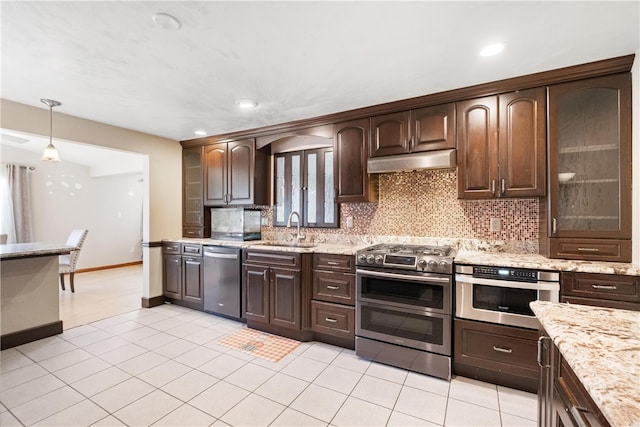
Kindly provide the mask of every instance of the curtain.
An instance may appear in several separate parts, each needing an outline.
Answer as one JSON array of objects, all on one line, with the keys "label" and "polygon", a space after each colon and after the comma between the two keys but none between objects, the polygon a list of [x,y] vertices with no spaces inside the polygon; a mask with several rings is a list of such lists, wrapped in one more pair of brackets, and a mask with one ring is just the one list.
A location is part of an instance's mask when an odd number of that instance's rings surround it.
[{"label": "curtain", "polygon": [[18,243],[31,242],[33,238],[33,228],[32,223],[33,219],[31,185],[31,174],[27,166],[23,166],[11,164],[5,164],[0,169],[0,199],[2,208],[0,212],[0,232],[8,235],[7,243]]}]

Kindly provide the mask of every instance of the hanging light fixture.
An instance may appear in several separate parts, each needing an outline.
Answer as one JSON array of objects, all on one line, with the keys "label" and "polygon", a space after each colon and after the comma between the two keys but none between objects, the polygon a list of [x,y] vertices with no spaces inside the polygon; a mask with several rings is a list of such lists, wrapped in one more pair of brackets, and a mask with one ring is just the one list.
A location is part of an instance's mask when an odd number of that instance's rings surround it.
[{"label": "hanging light fixture", "polygon": [[45,148],[42,159],[44,161],[61,161],[57,150],[52,142],[52,111],[53,107],[59,106],[62,104],[57,101],[49,99],[41,99],[41,102],[45,104],[49,107],[50,111],[50,141],[47,147]]}]

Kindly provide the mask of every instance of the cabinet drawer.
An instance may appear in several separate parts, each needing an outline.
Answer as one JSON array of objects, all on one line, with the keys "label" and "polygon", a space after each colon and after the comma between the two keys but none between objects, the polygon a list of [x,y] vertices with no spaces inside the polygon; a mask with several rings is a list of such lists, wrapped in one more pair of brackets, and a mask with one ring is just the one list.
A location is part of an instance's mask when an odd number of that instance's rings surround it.
[{"label": "cabinet drawer", "polygon": [[182,249],[182,254],[184,255],[201,256],[202,254],[202,245],[198,244],[183,244]]},{"label": "cabinet drawer", "polygon": [[552,238],[550,241],[550,252],[549,256],[552,258],[559,258],[621,262],[631,262],[631,240],[601,239],[588,239]]},{"label": "cabinet drawer", "polygon": [[355,305],[355,275],[348,273],[341,273],[322,271],[314,270],[313,287],[313,298],[318,300],[351,305]]},{"label": "cabinet drawer", "polygon": [[204,229],[200,227],[183,227],[183,237],[196,238],[204,238]]},{"label": "cabinet drawer", "polygon": [[454,323],[455,348],[454,357],[455,362],[526,377],[537,378],[538,372],[537,357],[537,331],[456,319]]},{"label": "cabinet drawer", "polygon": [[355,308],[351,307],[328,303],[313,301],[311,302],[312,314],[312,330],[316,332],[349,339],[354,339],[355,323]]},{"label": "cabinet drawer", "polygon": [[561,292],[563,296],[567,295],[585,298],[594,298],[618,301],[631,302],[640,303],[640,278],[635,276],[627,276],[600,274],[579,273],[561,273]]},{"label": "cabinet drawer", "polygon": [[301,259],[300,254],[294,253],[265,251],[247,250],[243,252],[243,261],[246,263],[260,264],[269,266],[274,265],[299,268],[301,264]]},{"label": "cabinet drawer", "polygon": [[181,252],[181,243],[177,242],[163,242],[162,245],[162,249],[164,254],[180,254]]},{"label": "cabinet drawer", "polygon": [[348,272],[355,273],[355,257],[353,256],[330,254],[321,254],[315,253],[313,259],[313,269],[320,269]]}]

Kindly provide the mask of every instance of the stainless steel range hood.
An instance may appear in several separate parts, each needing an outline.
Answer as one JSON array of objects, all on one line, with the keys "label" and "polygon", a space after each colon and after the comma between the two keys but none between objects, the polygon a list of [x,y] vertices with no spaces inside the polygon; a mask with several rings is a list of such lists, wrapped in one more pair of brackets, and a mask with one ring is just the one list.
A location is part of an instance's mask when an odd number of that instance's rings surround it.
[{"label": "stainless steel range hood", "polygon": [[373,173],[397,172],[430,169],[444,169],[456,167],[456,149],[448,149],[446,150],[441,150],[399,155],[369,158],[367,164],[367,173]]}]

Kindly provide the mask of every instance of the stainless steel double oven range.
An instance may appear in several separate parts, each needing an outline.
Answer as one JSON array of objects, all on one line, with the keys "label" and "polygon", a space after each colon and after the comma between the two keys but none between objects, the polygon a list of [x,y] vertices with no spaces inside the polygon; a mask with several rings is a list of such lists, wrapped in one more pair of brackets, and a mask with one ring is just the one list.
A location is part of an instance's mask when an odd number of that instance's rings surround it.
[{"label": "stainless steel double oven range", "polygon": [[356,252],[356,354],[376,361],[446,379],[451,379],[451,338],[453,298],[452,270],[454,251],[451,247],[392,244],[378,244]]}]

